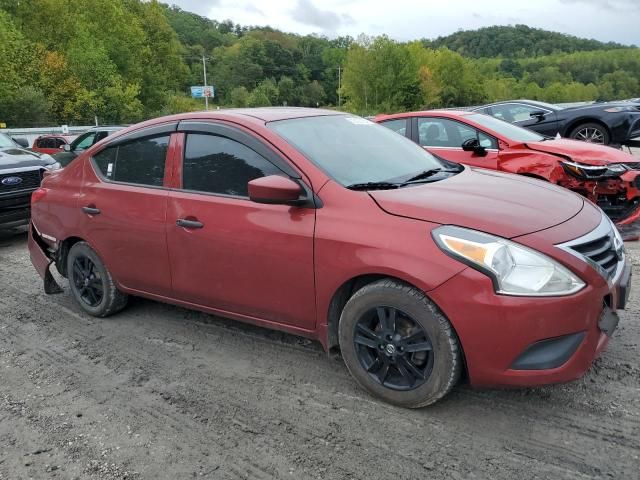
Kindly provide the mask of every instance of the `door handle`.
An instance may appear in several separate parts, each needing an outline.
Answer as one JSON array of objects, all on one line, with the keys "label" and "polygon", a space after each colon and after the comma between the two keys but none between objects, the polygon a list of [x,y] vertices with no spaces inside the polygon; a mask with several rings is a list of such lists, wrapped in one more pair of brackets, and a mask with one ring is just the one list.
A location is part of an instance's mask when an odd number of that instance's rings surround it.
[{"label": "door handle", "polygon": [[179,219],[176,221],[176,225],[180,227],[191,229],[200,229],[204,227],[204,224],[195,220]]},{"label": "door handle", "polygon": [[92,215],[97,215],[101,213],[100,209],[99,209],[94,206],[84,206],[86,207],[82,207],[82,211],[87,214]]}]

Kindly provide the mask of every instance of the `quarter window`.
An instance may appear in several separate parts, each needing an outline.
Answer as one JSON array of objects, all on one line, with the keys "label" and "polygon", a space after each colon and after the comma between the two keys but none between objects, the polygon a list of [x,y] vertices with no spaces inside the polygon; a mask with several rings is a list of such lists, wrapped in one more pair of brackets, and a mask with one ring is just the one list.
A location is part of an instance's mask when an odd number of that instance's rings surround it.
[{"label": "quarter window", "polygon": [[209,193],[248,197],[248,181],[270,175],[282,175],[282,171],[255,151],[236,141],[220,136],[204,134],[190,134],[187,136],[183,166],[183,189],[188,190]]},{"label": "quarter window", "polygon": [[166,154],[170,136],[157,137],[140,139],[114,147],[106,148],[93,157],[95,164],[105,178],[119,182],[158,187],[163,186],[164,180]]}]

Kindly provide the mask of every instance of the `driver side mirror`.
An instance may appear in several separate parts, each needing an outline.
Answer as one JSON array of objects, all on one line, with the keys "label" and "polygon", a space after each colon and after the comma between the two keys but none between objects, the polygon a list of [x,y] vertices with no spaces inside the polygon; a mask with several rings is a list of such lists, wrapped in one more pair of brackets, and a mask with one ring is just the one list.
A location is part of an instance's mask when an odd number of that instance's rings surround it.
[{"label": "driver side mirror", "polygon": [[24,148],[29,148],[29,142],[24,138],[13,138],[14,141],[19,145]]},{"label": "driver side mirror", "polygon": [[539,122],[545,119],[546,115],[546,112],[542,111],[535,111],[530,113],[530,117],[533,118],[537,119],[538,123]]},{"label": "driver side mirror", "polygon": [[277,175],[272,175],[252,180],[248,182],[248,191],[250,200],[257,203],[270,204],[295,205],[300,203],[304,190],[298,183],[289,178]]},{"label": "driver side mirror", "polygon": [[481,145],[480,144],[477,138],[471,138],[466,140],[462,143],[462,147],[463,151],[472,152],[476,155],[481,156],[486,156],[487,152],[486,148]]},{"label": "driver side mirror", "polygon": [[63,151],[68,152],[72,151],[71,150],[71,146],[69,144],[65,144],[60,147]]}]

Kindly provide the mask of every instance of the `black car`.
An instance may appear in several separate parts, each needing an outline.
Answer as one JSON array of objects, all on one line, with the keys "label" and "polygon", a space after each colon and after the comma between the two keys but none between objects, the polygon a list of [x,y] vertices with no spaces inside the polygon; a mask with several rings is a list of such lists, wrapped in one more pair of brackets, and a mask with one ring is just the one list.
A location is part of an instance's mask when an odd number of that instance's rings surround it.
[{"label": "black car", "polygon": [[92,128],[79,136],[71,143],[63,146],[63,152],[53,154],[56,161],[60,163],[63,167],[67,165],[83,151],[115,132],[124,128],[124,126],[101,126]]},{"label": "black car", "polygon": [[30,205],[31,193],[40,186],[43,174],[47,170],[54,170],[60,168],[60,164],[47,154],[36,153],[24,148],[7,135],[0,133],[0,229],[10,228],[28,223],[30,215]]},{"label": "black car", "polygon": [[603,103],[596,103],[582,106],[566,108],[551,104],[528,100],[515,100],[494,103],[472,109],[532,130],[547,136],[555,136],[559,133],[563,137],[594,143],[615,146],[640,146],[640,141],[633,140],[640,136],[640,105],[631,102]]}]

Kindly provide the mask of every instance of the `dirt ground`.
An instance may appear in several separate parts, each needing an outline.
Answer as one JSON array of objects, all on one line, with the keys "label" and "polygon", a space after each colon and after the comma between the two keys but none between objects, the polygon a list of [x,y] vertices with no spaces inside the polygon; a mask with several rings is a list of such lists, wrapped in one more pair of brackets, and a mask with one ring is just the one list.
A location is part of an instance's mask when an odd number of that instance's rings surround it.
[{"label": "dirt ground", "polygon": [[[635,283],[632,300],[609,348],[584,379],[565,385],[523,390],[474,390],[461,385],[437,405],[419,410],[402,410],[377,401],[358,388],[341,362],[328,359],[317,344],[303,339],[137,298],[124,313],[102,321],[81,313],[68,292],[53,297],[44,296],[39,278],[29,262],[24,232],[0,235],[0,480],[36,478],[87,479],[425,479],[531,479],[640,478],[640,282]],[[640,266],[640,244],[628,245],[637,270]]]}]

